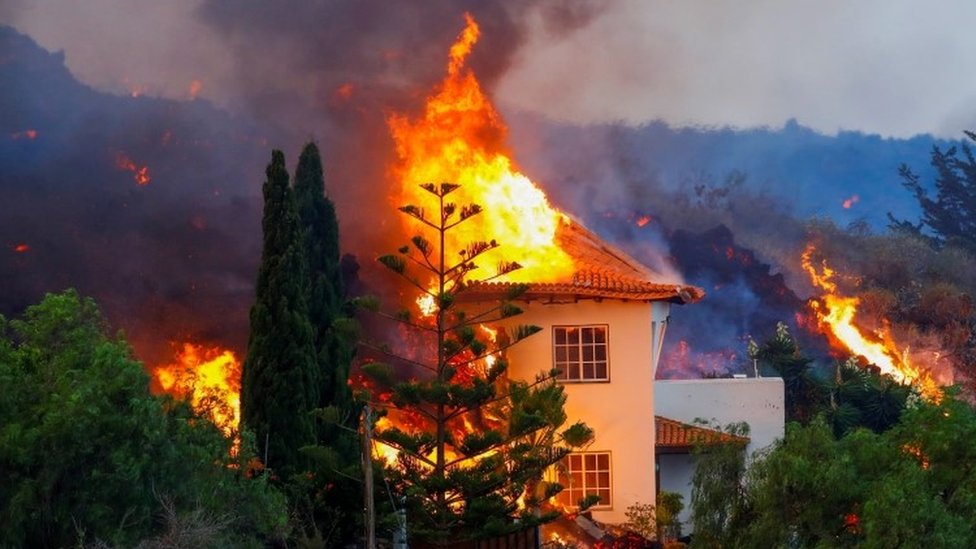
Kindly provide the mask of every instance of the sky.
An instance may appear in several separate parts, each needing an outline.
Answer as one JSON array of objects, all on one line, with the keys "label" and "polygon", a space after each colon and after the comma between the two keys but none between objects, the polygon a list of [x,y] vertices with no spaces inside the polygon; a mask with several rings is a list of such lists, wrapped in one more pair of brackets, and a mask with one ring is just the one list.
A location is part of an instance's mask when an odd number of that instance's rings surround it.
[{"label": "sky", "polygon": [[[635,0],[577,0],[559,13],[578,15],[574,25],[551,25],[555,12],[539,2],[516,16],[526,30],[507,67],[495,81],[495,98],[504,109],[534,112],[559,121],[581,124],[619,122],[635,126],[656,118],[677,125],[755,127],[780,127],[790,118],[827,135],[847,129],[901,138],[922,133],[955,138],[976,124],[976,35],[969,24],[976,19],[976,3],[964,0],[944,0],[936,4],[917,1],[867,0],[852,2],[814,0],[727,2]],[[69,69],[83,82],[105,91],[187,98],[194,81],[201,82],[199,96],[232,109],[243,100],[235,88],[241,61],[230,42],[200,15],[206,0],[155,1],[151,0],[5,0],[0,8],[0,21],[28,34],[49,50],[64,50]]]}]

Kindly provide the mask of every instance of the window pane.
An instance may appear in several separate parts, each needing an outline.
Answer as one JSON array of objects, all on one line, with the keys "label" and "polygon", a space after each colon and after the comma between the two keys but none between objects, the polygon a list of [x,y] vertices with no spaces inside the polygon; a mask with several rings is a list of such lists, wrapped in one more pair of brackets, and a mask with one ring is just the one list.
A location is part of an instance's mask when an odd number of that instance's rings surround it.
[{"label": "window pane", "polygon": [[566,343],[579,343],[579,330],[576,328],[566,328]]},{"label": "window pane", "polygon": [[570,479],[570,486],[576,489],[582,489],[583,485],[583,472],[573,472]]},{"label": "window pane", "polygon": [[598,474],[597,484],[596,486],[600,488],[610,488],[610,476],[609,472],[602,472]]},{"label": "window pane", "polygon": [[603,505],[611,505],[610,490],[608,489],[604,490],[599,490],[598,493],[600,497],[600,503]]},{"label": "window pane", "polygon": [[587,472],[585,475],[585,485],[588,491],[594,490],[597,486],[597,473],[593,472]]},{"label": "window pane", "polygon": [[597,363],[595,369],[595,374],[594,379],[608,379],[606,363]]},{"label": "window pane", "polygon": [[567,358],[567,350],[565,347],[557,346],[555,349],[555,361],[558,363],[562,363],[566,362]]},{"label": "window pane", "polygon": [[592,470],[596,469],[597,465],[597,454],[584,454],[584,460],[586,470]]},{"label": "window pane", "polygon": [[578,454],[573,454],[568,456],[568,467],[570,471],[579,471],[582,467],[582,456]]},{"label": "window pane", "polygon": [[606,347],[601,345],[602,346],[596,346],[594,350],[595,352],[595,357],[597,360],[606,361]]},{"label": "window pane", "polygon": [[593,328],[581,328],[582,336],[582,343],[593,343],[594,337]]},{"label": "window pane", "polygon": [[600,343],[606,343],[606,327],[594,327],[594,341]]},{"label": "window pane", "polygon": [[580,359],[579,354],[579,347],[572,347],[568,349],[568,360],[572,362],[579,362]]},{"label": "window pane", "polygon": [[585,361],[594,361],[594,349],[590,346],[584,346],[582,349],[582,359]]},{"label": "window pane", "polygon": [[602,453],[595,456],[597,461],[596,462],[595,467],[602,470],[609,470],[609,454],[605,453]]},{"label": "window pane", "polygon": [[591,363],[584,363],[582,373],[582,379],[594,379],[595,376],[594,371],[594,365]]},{"label": "window pane", "polygon": [[556,344],[566,344],[566,334],[564,328],[556,327],[554,330],[554,340]]}]

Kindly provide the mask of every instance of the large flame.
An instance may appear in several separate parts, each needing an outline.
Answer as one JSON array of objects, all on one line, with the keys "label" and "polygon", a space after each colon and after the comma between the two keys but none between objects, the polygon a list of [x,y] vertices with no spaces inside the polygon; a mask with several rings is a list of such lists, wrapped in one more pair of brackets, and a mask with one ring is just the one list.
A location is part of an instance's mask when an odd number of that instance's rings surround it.
[{"label": "large flame", "polygon": [[217,426],[221,428],[227,436],[236,436],[240,418],[240,399],[241,365],[233,352],[217,347],[208,347],[185,342],[176,353],[175,362],[155,367],[151,372],[160,389],[164,392],[179,398],[186,398],[196,410],[209,415]]},{"label": "large flame", "polygon": [[[555,242],[557,228],[568,219],[549,204],[545,194],[528,178],[519,172],[505,145],[507,129],[499,114],[483,92],[474,74],[464,63],[479,35],[479,27],[472,17],[466,14],[466,27],[450,50],[447,76],[428,99],[423,114],[414,121],[404,115],[393,115],[388,121],[400,161],[393,169],[401,188],[392,198],[397,206],[412,204],[434,211],[427,193],[418,188],[421,183],[453,182],[462,186],[450,196],[451,201],[461,205],[472,203],[482,206],[486,212],[447,232],[445,246],[448,261],[455,259],[450,256],[472,241],[495,239],[501,245],[500,249],[484,255],[479,264],[489,267],[472,273],[473,280],[494,274],[492,267],[503,258],[517,261],[524,267],[508,275],[505,280],[543,282],[565,279],[572,275],[573,261]],[[403,215],[407,234],[416,234],[415,221]]]},{"label": "large flame", "polygon": [[907,350],[898,350],[887,328],[882,329],[879,333],[866,335],[856,324],[857,309],[860,302],[859,298],[840,295],[837,285],[834,281],[835,271],[829,267],[825,259],[821,261],[819,268],[813,263],[812,257],[817,248],[812,244],[808,244],[802,255],[801,262],[813,285],[825,292],[823,296],[810,302],[810,307],[822,327],[827,329],[834,338],[850,352],[864,359],[878,367],[882,373],[887,374],[899,382],[914,384],[926,397],[937,398],[940,393],[937,383],[929,374],[912,364]]}]

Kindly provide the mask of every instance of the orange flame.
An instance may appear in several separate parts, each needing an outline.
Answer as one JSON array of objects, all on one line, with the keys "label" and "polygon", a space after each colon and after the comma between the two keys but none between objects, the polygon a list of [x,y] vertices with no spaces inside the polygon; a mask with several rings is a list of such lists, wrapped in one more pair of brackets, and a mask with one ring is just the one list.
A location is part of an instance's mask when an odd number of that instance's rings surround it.
[{"label": "orange flame", "polygon": [[[392,198],[396,206],[407,204],[421,206],[431,197],[417,186],[424,183],[454,182],[462,186],[449,197],[460,205],[475,203],[486,209],[484,214],[449,231],[446,236],[445,251],[450,255],[473,241],[496,239],[503,247],[481,256],[480,265],[495,265],[504,256],[516,260],[524,267],[506,276],[504,280],[542,282],[558,280],[572,274],[573,261],[554,241],[559,224],[567,221],[566,216],[551,206],[543,192],[527,177],[520,173],[506,146],[507,128],[465,62],[479,36],[479,27],[472,17],[466,13],[466,27],[450,49],[447,76],[428,99],[423,114],[414,121],[402,114],[391,115],[388,122],[400,162],[392,169],[402,187]],[[404,216],[404,230],[411,234],[416,231],[416,221]],[[491,268],[472,273],[475,280],[494,274]]]},{"label": "orange flame", "polygon": [[637,218],[636,223],[637,227],[642,228],[647,225],[652,221],[652,217],[648,215],[643,215]]},{"label": "orange flame", "polygon": [[843,201],[842,205],[844,209],[849,209],[856,203],[860,201],[859,195],[855,194],[848,198]]},{"label": "orange flame", "polygon": [[833,280],[835,271],[828,266],[826,260],[822,260],[819,269],[813,264],[812,256],[816,249],[813,244],[808,244],[802,255],[801,262],[813,285],[826,292],[821,298],[811,300],[810,307],[817,318],[821,327],[826,329],[850,352],[865,359],[899,382],[914,384],[925,397],[936,399],[941,392],[932,377],[912,364],[907,351],[898,351],[887,329],[882,330],[878,337],[866,337],[855,323],[859,298],[839,295],[837,285]]},{"label": "orange flame", "polygon": [[208,347],[185,342],[177,352],[174,363],[156,367],[151,373],[160,388],[166,393],[178,398],[186,398],[196,410],[210,415],[215,424],[229,436],[235,436],[240,420],[240,397],[241,365],[233,352],[217,347]]},{"label": "orange flame", "polygon": [[138,185],[143,186],[147,185],[151,180],[148,166],[139,167],[124,153],[120,152],[116,154],[115,166],[120,170],[132,171],[134,179]]},{"label": "orange flame", "polygon": [[30,250],[30,248],[28,244],[24,243],[21,243],[14,246],[13,247],[13,251],[17,253],[24,253]]}]

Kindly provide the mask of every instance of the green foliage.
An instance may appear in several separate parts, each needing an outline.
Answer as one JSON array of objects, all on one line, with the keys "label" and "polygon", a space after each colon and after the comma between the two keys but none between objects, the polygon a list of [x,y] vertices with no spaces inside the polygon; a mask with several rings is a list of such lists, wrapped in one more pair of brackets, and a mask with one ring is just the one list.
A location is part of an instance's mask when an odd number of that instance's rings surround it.
[{"label": "green foliage", "polygon": [[648,540],[655,539],[663,543],[675,540],[681,536],[681,523],[678,517],[684,507],[681,494],[667,491],[662,491],[657,494],[657,505],[636,503],[628,507],[625,513],[627,520],[626,527]]},{"label": "green foliage", "polygon": [[950,393],[939,402],[919,402],[905,411],[895,426],[879,434],[861,427],[840,438],[822,417],[805,426],[791,423],[783,440],[755,461],[743,483],[741,495],[705,504],[732,509],[732,519],[703,539],[696,528],[695,546],[712,547],[969,547],[976,546],[976,466],[976,414],[971,405]]},{"label": "green foliage", "polygon": [[248,479],[244,473],[252,453],[248,439],[243,441],[236,457],[229,457],[231,442],[205,417],[195,414],[186,403],[149,395],[149,379],[121,337],[107,337],[107,326],[94,302],[70,290],[48,296],[39,304],[28,308],[21,319],[7,322],[0,317],[0,421],[0,546],[59,547],[98,541],[130,547],[140,540],[163,539],[179,532],[219,548],[259,544],[282,538],[286,516],[283,499],[262,477]]},{"label": "green foliage", "polygon": [[314,332],[310,321],[306,295],[308,270],[303,233],[285,165],[284,155],[276,150],[266,171],[267,179],[264,185],[263,248],[256,289],[256,300],[250,312],[250,337],[242,374],[241,413],[243,427],[253,432],[262,458],[267,457],[266,465],[283,479],[308,468],[309,463],[298,449],[315,443],[315,424],[310,412],[320,405],[319,372]]},{"label": "green foliage", "polygon": [[[691,520],[695,534],[693,547],[728,547],[730,532],[735,533],[745,521],[746,516],[744,512],[745,490],[744,482],[746,469],[745,453],[740,443],[697,443],[693,452],[697,464],[692,480],[691,504],[692,508]],[[724,430],[731,435],[743,437],[748,435],[748,425],[740,423],[727,425]]]},{"label": "green foliage", "polygon": [[[435,237],[416,236],[399,253],[380,256],[379,262],[433,299],[434,311],[429,317],[396,313],[385,316],[401,324],[399,335],[407,345],[398,356],[389,345],[366,342],[367,347],[387,358],[368,361],[361,371],[382,389],[373,391],[372,406],[388,411],[396,426],[385,425],[375,433],[375,439],[399,451],[384,474],[398,495],[405,496],[412,538],[440,542],[490,537],[530,527],[553,518],[555,514],[537,512],[542,501],[558,492],[562,487],[541,481],[544,471],[574,448],[590,443],[594,434],[582,422],[565,428],[565,393],[550,371],[529,382],[505,379],[504,350],[541,329],[530,325],[499,329],[497,342],[487,337],[482,325],[488,326],[522,312],[511,301],[527,289],[519,284],[506,299],[496,303],[461,298],[471,289],[466,280],[481,255],[500,246],[493,240],[471,242],[455,250],[440,249],[437,244],[453,228],[483,211],[476,204],[459,207],[445,199],[458,185],[446,183],[421,185],[437,203],[431,214],[412,204],[399,210],[423,223]],[[504,260],[485,280],[519,269],[518,263]],[[394,380],[384,364],[411,366],[410,380],[403,374]],[[517,502],[524,496],[527,509],[520,509]]]}]

